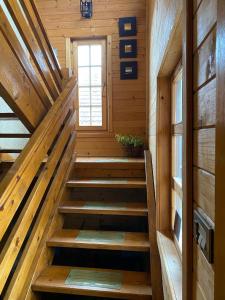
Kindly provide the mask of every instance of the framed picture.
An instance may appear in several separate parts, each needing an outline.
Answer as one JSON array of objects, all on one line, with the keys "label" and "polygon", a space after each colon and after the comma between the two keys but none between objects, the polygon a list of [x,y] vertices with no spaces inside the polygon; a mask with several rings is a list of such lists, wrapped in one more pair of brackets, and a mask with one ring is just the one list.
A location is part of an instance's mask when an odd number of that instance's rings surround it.
[{"label": "framed picture", "polygon": [[138,78],[138,66],[137,61],[132,61],[130,62],[121,62],[120,65],[120,79],[123,80],[133,80]]},{"label": "framed picture", "polygon": [[119,21],[119,33],[120,37],[135,36],[136,36],[137,32],[137,26],[136,17],[128,17],[124,18],[120,18]]},{"label": "framed picture", "polygon": [[137,56],[137,40],[133,40],[135,39],[131,40],[120,40],[120,58],[136,58]]}]

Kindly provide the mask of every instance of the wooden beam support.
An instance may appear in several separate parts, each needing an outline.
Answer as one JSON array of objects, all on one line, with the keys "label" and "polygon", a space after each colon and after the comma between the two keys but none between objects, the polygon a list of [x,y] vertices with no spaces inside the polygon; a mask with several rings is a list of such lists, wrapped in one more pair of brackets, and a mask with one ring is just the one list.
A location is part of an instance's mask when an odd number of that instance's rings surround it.
[{"label": "wooden beam support", "polygon": [[193,218],[193,127],[193,61],[193,1],[183,0],[183,13],[184,23],[183,34],[184,32],[183,41],[183,93],[183,125],[184,123],[183,132],[183,223],[183,235],[182,246],[183,250],[182,255],[182,269],[183,273],[182,276],[183,300],[188,300],[192,299],[193,280],[192,276],[193,258]]}]

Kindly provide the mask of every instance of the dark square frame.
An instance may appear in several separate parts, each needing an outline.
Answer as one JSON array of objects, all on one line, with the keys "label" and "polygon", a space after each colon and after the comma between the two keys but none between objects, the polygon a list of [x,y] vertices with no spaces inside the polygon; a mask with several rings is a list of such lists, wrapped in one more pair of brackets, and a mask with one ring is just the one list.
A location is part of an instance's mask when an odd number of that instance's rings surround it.
[{"label": "dark square frame", "polygon": [[[121,62],[120,65],[120,79],[123,80],[134,80],[138,78],[138,65],[137,61],[130,61],[128,62]],[[127,68],[129,68],[133,71],[130,72],[127,72]]]},{"label": "dark square frame", "polygon": [[[136,58],[137,56],[137,40],[133,39],[129,39],[131,40],[120,40],[120,58]],[[126,52],[126,46],[131,46],[131,52]]]},{"label": "dark square frame", "polygon": [[[136,17],[126,17],[124,18],[120,18],[119,21],[119,33],[120,37],[136,36],[137,34],[137,22]],[[131,26],[130,30],[126,30],[125,27],[126,24],[130,24]]]}]

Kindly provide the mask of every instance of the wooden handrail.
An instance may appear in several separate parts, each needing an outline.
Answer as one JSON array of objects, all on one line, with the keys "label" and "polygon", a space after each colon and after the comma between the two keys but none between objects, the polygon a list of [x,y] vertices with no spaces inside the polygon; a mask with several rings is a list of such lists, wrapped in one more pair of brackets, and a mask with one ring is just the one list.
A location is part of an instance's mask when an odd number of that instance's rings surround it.
[{"label": "wooden handrail", "polygon": [[[75,78],[72,78],[54,105],[46,116],[43,121],[35,132],[8,174],[0,184],[0,240],[1,240],[8,227],[8,226],[14,215],[33,179],[41,163],[48,151],[69,110],[68,109],[69,105],[73,105],[73,98],[75,97],[76,83]],[[21,191],[21,184],[23,185],[23,189]]]},{"label": "wooden handrail", "polygon": [[46,56],[40,47],[36,38],[35,39],[35,34],[27,21],[26,15],[18,1],[12,0],[3,0],[8,9],[19,32],[26,45],[27,49],[28,49],[31,56],[50,94],[54,101],[58,97],[59,93],[56,87],[56,83],[54,81],[51,73],[49,69],[48,61],[46,61]]},{"label": "wooden handrail", "polygon": [[0,94],[11,108],[14,111],[30,132],[34,132],[35,130],[58,97],[65,85],[65,79],[63,75],[54,52],[52,48],[34,2],[33,0],[22,0],[18,1],[10,0],[3,0],[2,6],[0,6],[0,37],[1,41],[0,50],[1,61],[0,72]]},{"label": "wooden handrail", "polygon": [[[32,136],[30,140],[3,180],[0,185],[0,239],[7,237],[0,255],[0,295],[3,290],[15,262],[19,254],[34,218],[47,192],[53,192],[51,180],[55,177],[54,173],[58,170],[58,163],[63,160],[63,156],[67,151],[70,146],[70,154],[69,159],[72,159],[71,142],[74,146],[75,115],[74,98],[76,95],[77,83],[75,78],[71,78],[66,87],[56,101],[40,125]],[[43,160],[48,153],[48,158],[46,163],[43,168]],[[11,223],[14,219],[12,230],[7,231]],[[57,180],[63,180],[62,177]],[[25,197],[29,191],[28,197]]]},{"label": "wooden handrail", "polygon": [[37,9],[33,0],[20,0],[21,5],[25,13],[30,26],[35,36],[40,48],[42,51],[45,57],[45,59],[49,67],[51,73],[60,92],[62,91],[62,74],[57,61],[54,53],[42,23],[39,15]]},{"label": "wooden handrail", "polygon": [[155,197],[154,180],[153,175],[152,158],[149,150],[145,152],[145,169],[146,175],[147,195],[148,217],[149,230],[150,250],[150,265],[151,273],[152,295],[152,300],[162,300],[165,298],[163,297],[162,278],[160,260],[159,252],[157,244],[156,218],[156,202]]}]

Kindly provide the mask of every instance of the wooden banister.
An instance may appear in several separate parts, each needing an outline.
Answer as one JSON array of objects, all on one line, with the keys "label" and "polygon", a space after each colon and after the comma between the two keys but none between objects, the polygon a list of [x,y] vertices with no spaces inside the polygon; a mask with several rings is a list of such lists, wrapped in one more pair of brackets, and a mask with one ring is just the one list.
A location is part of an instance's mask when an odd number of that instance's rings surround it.
[{"label": "wooden banister", "polygon": [[44,55],[50,71],[60,92],[62,91],[62,74],[59,67],[57,60],[56,61],[55,56],[45,31],[39,15],[34,2],[31,0],[21,0],[20,2],[24,12],[25,12],[27,19],[32,30],[35,36],[39,46],[42,51]]},{"label": "wooden banister", "polygon": [[19,1],[9,0],[3,0],[0,10],[0,54],[1,58],[0,73],[0,94],[11,108],[14,111],[30,132],[34,131],[40,123],[65,86],[65,80],[56,57],[50,43],[33,0],[23,0]]},{"label": "wooden banister", "polygon": [[35,37],[35,35],[28,23],[24,13],[21,6],[20,7],[19,1],[11,0],[4,0],[5,3],[12,17],[14,22],[16,25],[19,32],[22,37],[37,68],[50,94],[54,101],[58,97],[59,93],[56,87],[56,85],[51,75],[46,58],[46,57],[40,48],[38,43]]},{"label": "wooden banister", "polygon": [[157,243],[156,217],[156,204],[154,184],[153,174],[152,161],[151,154],[149,150],[145,152],[145,166],[146,176],[147,194],[148,216],[149,231],[150,249],[150,264],[151,274],[152,296],[152,300],[164,300],[163,294],[162,279],[160,259]]},{"label": "wooden banister", "polygon": [[40,98],[44,106],[48,109],[51,107],[51,102],[47,95],[46,94],[38,78],[36,73],[29,60],[25,52],[16,36],[16,35],[11,26],[6,16],[1,7],[0,8],[0,29],[15,55],[26,73],[27,77],[29,77],[35,90]]},{"label": "wooden banister", "polygon": [[[57,192],[63,181],[63,166],[72,160],[75,137],[75,116],[74,99],[76,95],[77,84],[75,78],[71,78],[66,87],[56,101],[40,125],[37,129],[24,149],[0,184],[0,240],[4,243],[0,255],[0,294],[1,294],[10,275],[34,220],[37,215],[37,219],[33,229],[33,238],[30,238],[28,243],[32,249],[29,249],[29,257],[24,258],[24,263],[21,268],[26,268],[32,264],[32,255],[35,255],[34,247],[36,247],[39,242],[47,221],[51,214],[52,208],[56,200]],[[17,278],[9,292],[13,293],[21,287]],[[20,299],[11,295],[8,299]],[[39,214],[40,205],[45,207]],[[43,161],[47,155],[46,164],[43,165]]]},{"label": "wooden banister", "polygon": [[[65,89],[31,138],[29,142],[11,169],[9,173],[0,184],[0,240],[1,240],[8,227],[8,226],[14,215],[33,179],[49,149],[57,134],[66,116],[71,108],[73,108],[73,99],[75,96],[75,79],[72,78]],[[21,190],[21,183],[23,187]]]}]

